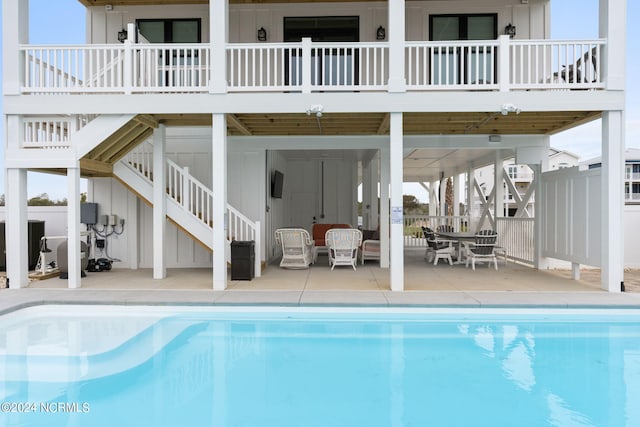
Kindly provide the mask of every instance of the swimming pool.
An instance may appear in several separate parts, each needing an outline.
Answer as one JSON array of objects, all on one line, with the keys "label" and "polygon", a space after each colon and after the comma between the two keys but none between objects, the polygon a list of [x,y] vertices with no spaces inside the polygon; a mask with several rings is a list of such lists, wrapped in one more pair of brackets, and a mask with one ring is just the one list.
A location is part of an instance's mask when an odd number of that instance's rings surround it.
[{"label": "swimming pool", "polygon": [[640,426],[640,310],[381,309],[261,308],[42,306],[20,310],[0,317],[0,425],[5,426],[499,426]]}]

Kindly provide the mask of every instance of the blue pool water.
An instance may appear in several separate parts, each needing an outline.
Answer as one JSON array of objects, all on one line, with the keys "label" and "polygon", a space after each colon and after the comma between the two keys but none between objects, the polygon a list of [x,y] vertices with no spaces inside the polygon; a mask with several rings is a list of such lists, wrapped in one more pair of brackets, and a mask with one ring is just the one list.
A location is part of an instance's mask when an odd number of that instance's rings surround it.
[{"label": "blue pool water", "polygon": [[60,306],[28,309],[0,317],[0,426],[279,426],[640,426],[640,312],[632,310],[609,311],[555,310],[341,310],[213,309],[73,307]]}]

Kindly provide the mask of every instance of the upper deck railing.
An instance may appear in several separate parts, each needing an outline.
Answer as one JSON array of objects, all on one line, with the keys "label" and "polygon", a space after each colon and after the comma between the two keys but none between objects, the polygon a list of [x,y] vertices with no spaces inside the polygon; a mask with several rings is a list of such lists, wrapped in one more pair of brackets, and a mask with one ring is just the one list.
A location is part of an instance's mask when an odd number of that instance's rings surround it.
[{"label": "upper deck railing", "polygon": [[[497,41],[405,42],[405,78],[407,91],[458,90],[490,90],[601,89],[606,86],[602,76],[601,54],[605,40],[556,41],[544,40],[512,40],[502,37]],[[159,93],[209,93],[212,71],[216,63],[209,44],[135,44],[127,42],[119,45],[82,45],[68,46],[22,45],[20,51],[25,68],[21,88],[22,94]],[[315,43],[308,39],[292,43],[228,44],[226,48],[226,92],[255,92],[386,91],[391,69],[389,43]]]}]

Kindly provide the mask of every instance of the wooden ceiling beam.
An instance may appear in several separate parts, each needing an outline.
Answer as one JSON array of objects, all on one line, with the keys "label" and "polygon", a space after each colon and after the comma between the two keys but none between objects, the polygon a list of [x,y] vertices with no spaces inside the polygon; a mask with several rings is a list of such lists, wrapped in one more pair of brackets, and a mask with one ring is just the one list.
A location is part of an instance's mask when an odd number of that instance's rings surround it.
[{"label": "wooden ceiling beam", "polygon": [[226,115],[227,121],[227,126],[230,126],[229,125],[237,130],[240,134],[248,136],[252,135],[252,133],[239,119],[235,114],[228,114]]},{"label": "wooden ceiling beam", "polygon": [[79,163],[83,175],[98,176],[110,176],[113,170],[112,168],[112,164],[103,162],[97,160],[86,158],[82,158]]},{"label": "wooden ceiling beam", "polygon": [[141,124],[150,128],[157,128],[159,124],[158,120],[152,115],[143,114],[139,114],[134,117],[133,120]]}]

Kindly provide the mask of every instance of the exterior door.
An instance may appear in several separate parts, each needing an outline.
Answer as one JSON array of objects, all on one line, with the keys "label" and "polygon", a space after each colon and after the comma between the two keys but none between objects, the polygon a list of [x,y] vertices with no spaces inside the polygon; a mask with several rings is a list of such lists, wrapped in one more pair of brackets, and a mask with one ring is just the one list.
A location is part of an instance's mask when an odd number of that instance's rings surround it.
[{"label": "exterior door", "polygon": [[[488,51],[482,48],[464,46],[453,47],[434,48],[431,80],[433,84],[440,85],[487,83],[496,83],[495,72],[497,61],[497,53],[494,48]],[[431,41],[486,40],[495,40],[497,36],[497,14],[446,14],[446,15],[429,15],[429,36]],[[488,68],[485,64],[493,64],[493,67]]]},{"label": "exterior door", "polygon": [[[359,16],[335,16],[333,17],[284,17],[284,42],[300,42],[303,37],[311,38],[315,42],[352,42],[357,43],[359,39]],[[350,85],[359,83],[358,73],[359,61],[356,49],[345,47],[339,48],[313,50],[312,55],[312,85]],[[290,57],[286,58],[286,68],[285,85],[300,85],[301,74],[300,72],[301,62],[300,52],[293,51]]]}]

